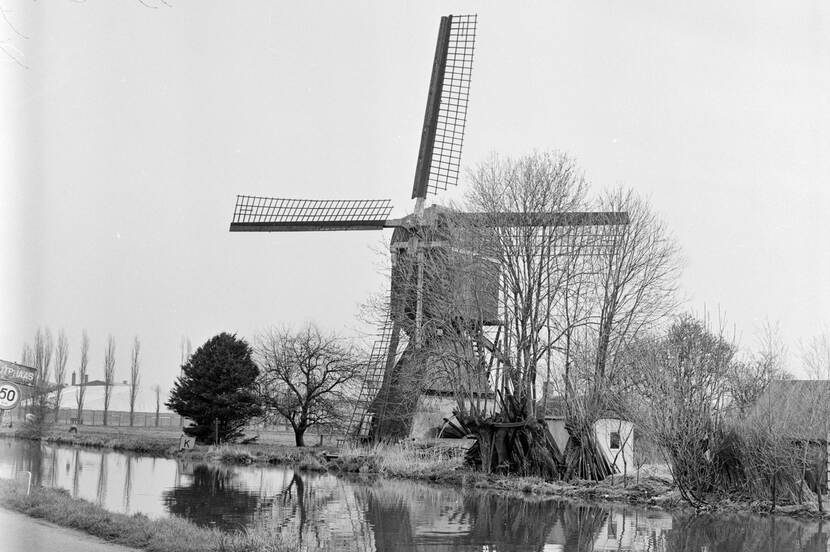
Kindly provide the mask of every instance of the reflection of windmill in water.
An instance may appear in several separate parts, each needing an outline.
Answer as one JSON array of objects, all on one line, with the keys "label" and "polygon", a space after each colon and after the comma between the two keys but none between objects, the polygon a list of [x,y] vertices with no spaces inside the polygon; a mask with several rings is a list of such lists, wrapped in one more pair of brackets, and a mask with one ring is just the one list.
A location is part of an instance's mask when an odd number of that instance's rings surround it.
[{"label": "reflection of windmill in water", "polygon": [[[394,229],[390,246],[392,257],[391,285],[388,317],[372,349],[366,376],[350,424],[350,433],[377,438],[400,438],[409,434],[415,409],[427,375],[418,352],[425,347],[424,325],[431,313],[424,296],[424,266],[433,255],[447,249],[445,238],[449,211],[436,206],[425,208],[426,198],[457,184],[461,165],[461,153],[466,122],[477,21],[476,15],[441,17],[411,198],[415,200],[413,213],[400,219],[390,219],[391,200],[307,200],[238,196],[229,231],[275,232]],[[529,221],[524,214],[507,213],[501,225],[510,227],[547,226],[599,227],[624,223],[624,218],[593,217],[597,213],[572,213],[576,216],[548,213]],[[471,334],[477,336],[475,345],[479,354],[497,358],[497,343],[483,338],[485,326],[497,326],[501,323],[498,312],[498,276],[494,280],[482,283],[493,300],[483,302],[489,306],[468,322],[479,329]],[[453,318],[465,318],[469,313],[459,312]],[[489,384],[483,379],[482,392]]]}]

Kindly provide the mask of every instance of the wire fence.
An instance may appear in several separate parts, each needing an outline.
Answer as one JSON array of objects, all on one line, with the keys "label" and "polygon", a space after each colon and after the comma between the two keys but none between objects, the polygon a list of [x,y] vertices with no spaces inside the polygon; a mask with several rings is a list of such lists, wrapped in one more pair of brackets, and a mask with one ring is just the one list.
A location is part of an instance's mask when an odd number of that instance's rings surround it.
[{"label": "wire fence", "polygon": [[[133,426],[142,427],[182,427],[182,417],[174,413],[160,412],[157,417],[155,412],[134,412],[133,417]],[[83,410],[79,419],[76,409],[60,409],[57,419],[58,424],[104,426],[104,410]],[[106,425],[119,427],[130,426],[130,413],[126,411],[108,411]],[[17,420],[23,420],[26,413],[24,408],[15,408],[13,418]]]}]

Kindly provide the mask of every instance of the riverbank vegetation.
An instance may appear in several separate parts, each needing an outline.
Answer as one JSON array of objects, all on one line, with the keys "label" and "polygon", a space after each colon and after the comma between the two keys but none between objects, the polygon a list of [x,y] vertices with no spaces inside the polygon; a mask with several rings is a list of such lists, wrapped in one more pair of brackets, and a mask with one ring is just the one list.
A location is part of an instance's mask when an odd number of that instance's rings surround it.
[{"label": "riverbank vegetation", "polygon": [[139,513],[131,516],[111,512],[85,500],[73,498],[64,490],[45,488],[36,488],[28,495],[12,482],[0,480],[0,505],[62,526],[80,530],[112,543],[154,552],[285,552],[297,550],[298,544],[291,538],[280,535],[277,531],[264,527],[232,532],[224,532],[214,528],[205,528],[183,519],[175,517],[153,520]]},{"label": "riverbank vegetation", "polygon": [[656,444],[671,470],[674,482],[686,502],[699,509],[723,502],[763,504],[773,512],[780,504],[796,509],[803,506],[822,512],[824,508],[823,491],[826,485],[828,424],[830,420],[830,388],[825,382],[789,381],[782,367],[782,356],[777,340],[769,339],[761,352],[755,357],[739,359],[737,347],[720,332],[712,331],[706,322],[686,316],[679,318],[662,336],[635,344],[630,353],[638,374],[635,386],[641,404],[629,410],[643,432]]}]

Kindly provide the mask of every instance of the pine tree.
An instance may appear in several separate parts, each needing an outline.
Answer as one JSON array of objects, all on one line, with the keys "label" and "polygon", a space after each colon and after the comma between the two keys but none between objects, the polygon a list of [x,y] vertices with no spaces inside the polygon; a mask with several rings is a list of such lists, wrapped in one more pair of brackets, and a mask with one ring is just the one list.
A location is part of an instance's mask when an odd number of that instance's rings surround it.
[{"label": "pine tree", "polygon": [[[243,429],[251,418],[261,415],[262,411],[254,387],[259,371],[251,356],[251,347],[243,340],[224,332],[213,337],[195,351],[182,367],[182,374],[175,383],[166,405],[180,415],[194,421],[193,426],[185,428],[186,433],[201,442],[214,442],[217,432],[220,442],[234,441],[243,435]],[[218,430],[214,427],[218,421]]]}]

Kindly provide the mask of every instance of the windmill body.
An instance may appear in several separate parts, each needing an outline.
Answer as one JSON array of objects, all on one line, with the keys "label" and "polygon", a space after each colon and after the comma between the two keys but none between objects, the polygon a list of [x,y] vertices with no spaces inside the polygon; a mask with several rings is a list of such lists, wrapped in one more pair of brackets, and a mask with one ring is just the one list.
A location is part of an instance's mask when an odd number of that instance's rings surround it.
[{"label": "windmill body", "polygon": [[[498,276],[468,279],[450,294],[462,296],[473,293],[479,298],[475,315],[461,308],[448,313],[437,308],[423,292],[431,287],[431,279],[440,280],[445,277],[440,268],[460,252],[450,252],[445,238],[450,217],[477,217],[476,213],[452,213],[438,206],[425,207],[426,198],[457,184],[461,167],[461,155],[467,114],[477,22],[476,14],[441,17],[412,191],[413,213],[399,219],[389,219],[392,208],[390,199],[326,200],[273,198],[238,195],[230,228],[233,232],[349,231],[394,229],[390,245],[392,274],[387,318],[372,349],[365,379],[349,425],[351,434],[379,439],[395,439],[409,436],[421,391],[436,384],[421,351],[441,346],[442,335],[424,321],[451,317],[453,330],[470,336],[472,345],[498,354],[493,341],[487,337],[487,328],[498,327],[501,322],[498,310]],[[502,224],[513,226],[581,226],[626,224],[625,213],[519,213],[502,219]],[[486,260],[477,260],[481,265],[481,275],[494,274]],[[480,394],[489,394],[491,387],[484,376],[480,384]]]}]

